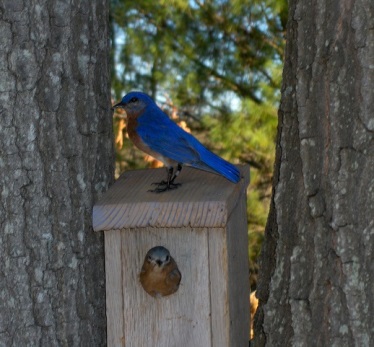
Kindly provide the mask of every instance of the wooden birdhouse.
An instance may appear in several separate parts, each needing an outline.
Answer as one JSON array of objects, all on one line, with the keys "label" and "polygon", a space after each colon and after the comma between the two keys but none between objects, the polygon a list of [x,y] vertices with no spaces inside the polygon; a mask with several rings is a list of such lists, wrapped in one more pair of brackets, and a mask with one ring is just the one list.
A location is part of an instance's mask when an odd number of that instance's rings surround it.
[{"label": "wooden birdhouse", "polygon": [[[185,167],[177,181],[183,184],[177,189],[157,194],[148,191],[155,188],[151,182],[158,182],[165,178],[165,169],[126,171],[103,196],[93,209],[93,226],[95,231],[104,231],[105,241],[106,298],[108,346],[145,347],[168,347],[181,346],[186,347],[231,346],[235,347],[248,346],[249,330],[249,280],[246,199],[246,189],[249,182],[249,166],[240,166],[242,178],[238,184],[231,183],[221,176]],[[144,290],[138,279],[146,253],[155,246],[164,246],[176,261],[182,277],[178,290],[170,296],[153,297]]]}]

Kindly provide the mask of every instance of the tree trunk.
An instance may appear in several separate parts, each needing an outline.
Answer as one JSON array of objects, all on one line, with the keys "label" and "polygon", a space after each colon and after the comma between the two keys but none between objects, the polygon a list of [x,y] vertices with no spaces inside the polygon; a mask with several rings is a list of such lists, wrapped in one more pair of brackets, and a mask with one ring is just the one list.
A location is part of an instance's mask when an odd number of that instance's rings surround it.
[{"label": "tree trunk", "polygon": [[105,294],[103,236],[91,230],[92,204],[112,180],[113,167],[112,124],[110,109],[108,22],[109,3],[105,0],[64,2],[56,0],[28,1],[1,1],[0,8],[0,181],[0,346],[105,346]]},{"label": "tree trunk", "polygon": [[374,48],[374,8],[372,0],[324,1],[290,0],[286,52],[277,144],[277,152],[272,203],[261,258],[260,278],[257,294],[261,300],[255,324],[255,346],[374,346],[374,340],[374,266]]}]

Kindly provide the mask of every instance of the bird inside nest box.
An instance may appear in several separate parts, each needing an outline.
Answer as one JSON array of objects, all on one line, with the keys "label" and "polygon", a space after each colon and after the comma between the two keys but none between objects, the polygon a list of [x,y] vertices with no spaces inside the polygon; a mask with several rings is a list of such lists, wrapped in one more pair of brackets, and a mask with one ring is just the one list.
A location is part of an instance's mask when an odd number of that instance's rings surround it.
[{"label": "bird inside nest box", "polygon": [[93,225],[95,231],[104,231],[105,245],[106,289],[108,346],[192,346],[248,346],[249,326],[249,307],[248,303],[249,287],[248,250],[246,204],[246,190],[249,180],[248,166],[238,166],[241,179],[236,185],[221,176],[188,167],[184,168],[182,185],[177,189],[169,190],[161,194],[149,192],[153,182],[164,179],[165,169],[138,170],[125,172],[93,207]]},{"label": "bird inside nest box", "polygon": [[157,298],[170,295],[174,293],[178,290],[181,279],[181,274],[174,259],[170,254],[169,250],[162,246],[156,246],[149,250],[146,255],[143,263],[139,277],[140,278],[140,282],[144,290],[150,295]]}]

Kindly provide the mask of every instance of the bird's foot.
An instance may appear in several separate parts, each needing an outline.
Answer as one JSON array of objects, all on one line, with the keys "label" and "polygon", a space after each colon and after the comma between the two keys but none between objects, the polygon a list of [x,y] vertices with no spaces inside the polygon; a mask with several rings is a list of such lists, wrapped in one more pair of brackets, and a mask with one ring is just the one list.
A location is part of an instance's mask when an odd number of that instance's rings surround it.
[{"label": "bird's foot", "polygon": [[156,188],[152,190],[147,190],[150,192],[157,193],[161,193],[170,190],[177,189],[180,185],[181,187],[181,183],[175,183],[162,181],[158,183],[152,183],[152,185],[157,185],[157,188]]},{"label": "bird's foot", "polygon": [[176,179],[180,172],[182,168],[182,164],[178,162],[177,170],[173,176],[173,172],[174,170],[172,166],[171,165],[168,169],[167,181],[163,180],[160,182],[152,183],[152,185],[157,185],[157,188],[153,190],[149,190],[149,192],[159,193],[178,188],[182,184],[178,183],[174,183],[175,178]]},{"label": "bird's foot", "polygon": [[160,182],[153,182],[152,185],[157,185],[158,186],[163,185],[167,185],[168,184],[167,181],[163,180]]}]

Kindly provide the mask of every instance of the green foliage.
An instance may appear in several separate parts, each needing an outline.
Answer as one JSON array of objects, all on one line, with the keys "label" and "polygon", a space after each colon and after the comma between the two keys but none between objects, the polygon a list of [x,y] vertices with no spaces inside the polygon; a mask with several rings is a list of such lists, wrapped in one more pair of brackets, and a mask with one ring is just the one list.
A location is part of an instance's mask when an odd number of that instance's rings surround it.
[{"label": "green foliage", "polygon": [[[179,117],[186,119],[194,134],[213,151],[231,161],[249,163],[251,167],[251,182],[249,190],[248,207],[250,238],[250,255],[253,261],[257,256],[267,216],[269,203],[277,121],[277,114],[284,44],[284,33],[287,14],[287,4],[285,0],[211,0],[203,1],[165,0],[152,2],[148,0],[128,1],[112,0],[112,26],[114,35],[112,56],[115,67],[112,78],[114,97],[118,100],[124,93],[135,89],[144,91],[160,102],[167,112],[172,107],[177,108]],[[139,156],[130,146],[119,153],[126,158],[126,167],[136,167],[139,163]]]}]

